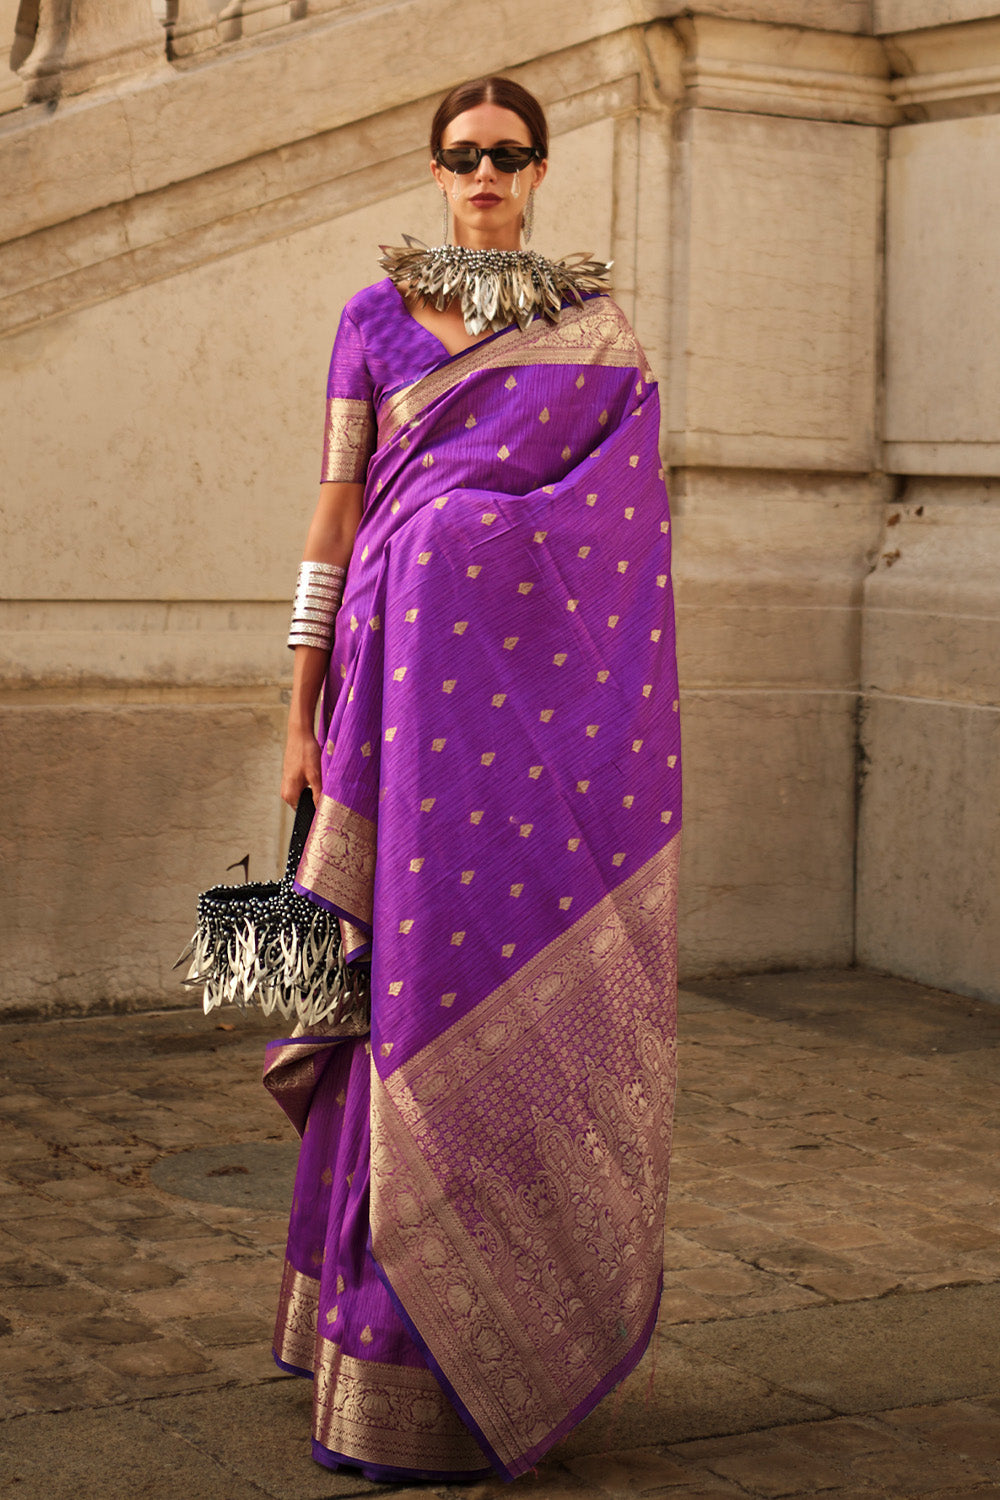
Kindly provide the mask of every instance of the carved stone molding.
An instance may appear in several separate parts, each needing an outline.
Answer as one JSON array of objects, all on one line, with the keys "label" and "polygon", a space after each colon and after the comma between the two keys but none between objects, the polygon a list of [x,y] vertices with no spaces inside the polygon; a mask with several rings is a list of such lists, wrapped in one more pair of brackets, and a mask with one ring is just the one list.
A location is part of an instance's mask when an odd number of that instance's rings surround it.
[{"label": "carved stone molding", "polygon": [[873,31],[877,35],[922,29],[981,19],[996,15],[998,10],[997,0],[873,0]]},{"label": "carved stone molding", "polygon": [[34,45],[18,71],[25,85],[25,99],[27,103],[47,101],[82,92],[118,79],[160,67],[165,64],[165,40],[162,26],[155,20],[148,0],[40,0]]},{"label": "carved stone molding", "polygon": [[[637,11],[641,5],[650,19],[672,19],[697,12],[735,21],[773,24],[849,34],[869,35],[871,28],[871,0],[702,0],[694,4],[689,0],[635,0]],[[906,5],[912,0],[901,0]]]},{"label": "carved stone molding", "polygon": [[285,25],[323,7],[307,4],[307,0],[172,0],[167,13],[167,21],[171,58],[187,57]]},{"label": "carved stone molding", "polygon": [[913,121],[952,118],[1000,111],[1000,4],[996,4],[997,16],[966,24],[895,34],[884,39],[887,56],[897,76],[892,83],[892,95],[904,119]]},{"label": "carved stone molding", "polygon": [[[427,150],[413,145],[425,132],[432,102],[421,100],[364,120],[149,193],[140,194],[0,245],[0,338],[56,317],[319,223],[330,221],[412,187],[426,175]],[[560,55],[559,75],[570,96],[548,102],[548,113],[553,137],[591,122],[637,109],[640,52],[635,39],[621,34]],[[373,129],[380,142],[379,160],[372,161]],[[524,83],[546,92],[526,69]]]},{"label": "carved stone molding", "polygon": [[[181,181],[199,179],[217,170],[396,109],[402,102],[434,97],[468,72],[470,39],[456,22],[452,0],[399,0],[380,9],[377,26],[368,7],[349,5],[329,15],[319,15],[169,70],[127,89],[105,90],[73,100],[50,116],[27,110],[8,118],[0,135],[0,242]],[[601,41],[635,47],[634,0],[552,0],[548,6],[517,7],[509,28],[492,27],[475,51],[475,63],[485,71],[515,71],[530,62]],[[382,155],[381,143],[369,148],[369,158]],[[145,4],[148,0],[114,0],[115,4]],[[583,77],[577,87],[587,89],[595,80]]]},{"label": "carved stone molding", "polygon": [[167,28],[171,58],[182,58],[217,47],[222,39],[217,25],[219,12],[224,8],[225,0],[171,0],[167,7]]},{"label": "carved stone molding", "polygon": [[686,102],[703,107],[867,124],[891,124],[900,116],[890,96],[889,68],[882,44],[875,39],[787,26],[765,25],[700,16],[680,18],[673,24],[685,43],[687,53],[681,69],[687,91]]}]

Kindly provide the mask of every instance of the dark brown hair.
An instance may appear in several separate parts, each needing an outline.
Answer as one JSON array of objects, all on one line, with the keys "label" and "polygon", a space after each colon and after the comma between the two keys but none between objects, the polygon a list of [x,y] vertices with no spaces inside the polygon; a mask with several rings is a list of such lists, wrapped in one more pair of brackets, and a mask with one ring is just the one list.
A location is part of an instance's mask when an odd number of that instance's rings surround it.
[{"label": "dark brown hair", "polygon": [[460,114],[483,103],[491,103],[511,111],[518,115],[530,132],[532,143],[540,152],[543,159],[548,155],[548,126],[542,106],[532,94],[516,82],[501,76],[488,76],[462,83],[451,90],[440,102],[433,118],[430,135],[430,144],[432,155],[440,149],[445,129]]}]

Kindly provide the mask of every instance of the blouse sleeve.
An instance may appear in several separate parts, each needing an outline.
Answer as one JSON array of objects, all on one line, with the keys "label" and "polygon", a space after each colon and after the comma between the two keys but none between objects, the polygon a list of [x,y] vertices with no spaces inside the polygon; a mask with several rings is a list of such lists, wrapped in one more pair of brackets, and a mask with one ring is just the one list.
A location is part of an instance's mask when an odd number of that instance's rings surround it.
[{"label": "blouse sleeve", "polygon": [[366,363],[361,333],[349,311],[345,309],[340,321],[330,363],[321,481],[360,483],[365,481],[367,466],[375,448],[376,424],[373,402],[373,382]]}]

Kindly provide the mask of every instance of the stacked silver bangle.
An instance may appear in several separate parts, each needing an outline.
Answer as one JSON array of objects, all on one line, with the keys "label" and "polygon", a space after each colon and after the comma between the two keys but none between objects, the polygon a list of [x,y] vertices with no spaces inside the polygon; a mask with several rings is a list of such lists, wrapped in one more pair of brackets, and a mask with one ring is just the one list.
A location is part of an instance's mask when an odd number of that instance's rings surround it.
[{"label": "stacked silver bangle", "polygon": [[339,566],[313,561],[305,561],[300,565],[288,644],[289,648],[304,645],[329,651],[333,643],[335,620],[343,592],[346,570]]}]

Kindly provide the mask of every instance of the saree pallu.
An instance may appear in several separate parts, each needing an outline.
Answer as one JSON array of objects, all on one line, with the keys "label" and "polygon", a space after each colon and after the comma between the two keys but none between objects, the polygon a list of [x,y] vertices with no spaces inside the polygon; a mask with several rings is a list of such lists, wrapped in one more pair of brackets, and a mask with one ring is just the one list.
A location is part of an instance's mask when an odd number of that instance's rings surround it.
[{"label": "saree pallu", "polygon": [[[417,379],[376,391],[377,434],[322,707],[324,793],[298,874],[298,889],[340,917],[346,950],[372,960],[371,1037],[299,1037],[271,1044],[265,1079],[303,1134],[276,1344],[279,1363],[316,1377],[314,1455],[325,1464],[354,1463],[372,1477],[464,1478],[490,1467],[510,1479],[526,1471],[640,1360],[653,1328],[659,1299],[675,1067],[676,893],[680,816],[680,754],[667,501],[658,451],[659,401],[642,353],[621,311],[603,295],[564,311],[560,322],[507,330],[450,359],[422,347]],[[362,398],[334,396],[330,421],[356,448]],[[355,309],[370,370],[381,324]]]}]

